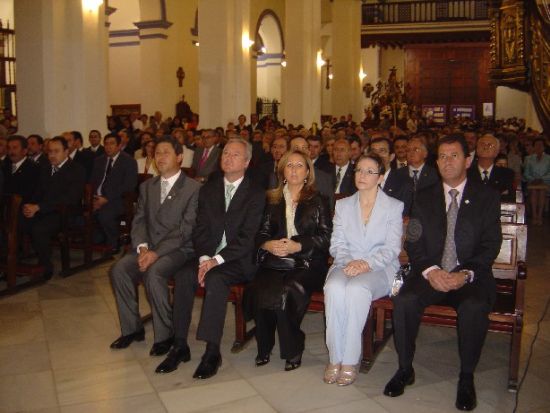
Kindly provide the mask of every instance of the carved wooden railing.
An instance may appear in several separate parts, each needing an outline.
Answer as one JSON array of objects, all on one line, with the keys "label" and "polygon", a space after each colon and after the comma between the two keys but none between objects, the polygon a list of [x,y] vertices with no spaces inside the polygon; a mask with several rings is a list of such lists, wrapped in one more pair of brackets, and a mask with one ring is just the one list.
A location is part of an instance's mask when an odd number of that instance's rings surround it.
[{"label": "carved wooden railing", "polygon": [[491,25],[491,70],[490,74],[491,80],[495,85],[504,85],[530,92],[540,120],[546,132],[550,131],[550,16],[546,15],[546,10],[541,10],[542,3],[537,4],[537,0],[493,0],[490,11]]},{"label": "carved wooden railing", "polygon": [[413,23],[441,22],[484,20],[488,19],[488,0],[418,0],[416,1],[410,1],[394,2],[371,4],[363,4],[362,9],[362,25],[377,24]]}]

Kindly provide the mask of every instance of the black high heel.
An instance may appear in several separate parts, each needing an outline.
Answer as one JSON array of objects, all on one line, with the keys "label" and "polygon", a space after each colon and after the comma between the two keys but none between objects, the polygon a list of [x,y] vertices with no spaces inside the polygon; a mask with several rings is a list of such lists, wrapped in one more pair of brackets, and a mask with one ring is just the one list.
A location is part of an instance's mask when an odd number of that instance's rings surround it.
[{"label": "black high heel", "polygon": [[296,369],[300,367],[301,365],[302,354],[300,352],[300,354],[291,359],[287,359],[285,365],[285,371],[291,371]]},{"label": "black high heel", "polygon": [[257,367],[265,365],[269,363],[270,361],[270,355],[268,354],[263,356],[258,354],[255,359],[255,364]]}]

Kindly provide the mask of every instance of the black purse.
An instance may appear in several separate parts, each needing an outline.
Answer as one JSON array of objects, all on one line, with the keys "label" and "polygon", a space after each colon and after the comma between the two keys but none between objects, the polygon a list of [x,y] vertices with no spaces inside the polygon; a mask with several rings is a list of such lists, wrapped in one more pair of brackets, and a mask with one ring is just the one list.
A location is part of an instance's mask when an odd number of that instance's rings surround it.
[{"label": "black purse", "polygon": [[258,263],[262,269],[263,268],[281,271],[285,271],[297,269],[309,269],[309,261],[300,258],[288,257],[281,257],[274,255],[266,250],[260,249],[258,252]]}]

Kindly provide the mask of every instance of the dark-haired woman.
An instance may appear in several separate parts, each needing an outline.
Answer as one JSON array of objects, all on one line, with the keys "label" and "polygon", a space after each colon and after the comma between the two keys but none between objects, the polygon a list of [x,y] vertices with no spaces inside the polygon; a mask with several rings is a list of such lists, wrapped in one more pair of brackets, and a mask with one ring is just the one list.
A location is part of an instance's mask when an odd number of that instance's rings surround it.
[{"label": "dark-haired woman", "polygon": [[379,187],[385,172],[382,159],[376,154],[360,156],[356,164],[355,173],[355,183],[358,190],[353,196],[337,201],[334,220],[334,229],[331,240],[330,253],[335,258],[324,287],[325,301],[325,312],[327,325],[326,340],[329,353],[329,362],[324,373],[324,381],[328,384],[336,383],[342,386],[352,384],[357,376],[357,367],[361,354],[361,336],[372,301],[389,294],[394,276],[399,268],[398,256],[401,249],[403,203],[385,194]]},{"label": "dark-haired woman", "polygon": [[278,166],[279,186],[268,192],[268,201],[260,230],[257,236],[258,256],[260,267],[255,279],[246,292],[246,303],[256,322],[256,336],[258,352],[255,362],[258,367],[270,362],[270,355],[275,342],[275,330],[278,331],[281,358],[286,360],[285,370],[289,371],[300,367],[305,340],[305,335],[300,328],[301,323],[307,309],[312,292],[322,288],[328,267],[328,251],[332,226],[329,207],[326,200],[315,189],[314,168],[308,156],[298,151],[289,151],[280,159]]}]

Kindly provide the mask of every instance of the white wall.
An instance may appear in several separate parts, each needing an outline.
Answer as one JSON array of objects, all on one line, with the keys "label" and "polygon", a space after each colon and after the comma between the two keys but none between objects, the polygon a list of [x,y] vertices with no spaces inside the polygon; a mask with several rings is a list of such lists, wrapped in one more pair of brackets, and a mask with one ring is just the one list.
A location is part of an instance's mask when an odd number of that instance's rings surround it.
[{"label": "white wall", "polygon": [[542,131],[541,124],[537,116],[532,100],[531,96],[529,93],[503,86],[499,86],[496,90],[496,98],[495,111],[496,119],[504,119],[514,117],[522,118],[526,120],[526,125],[536,130]]},{"label": "white wall", "polygon": [[379,75],[385,82],[388,78],[390,69],[394,66],[397,68],[397,76],[398,80],[404,79],[405,55],[404,49],[400,48],[393,48],[389,47],[380,49],[380,71]]},{"label": "white wall", "polygon": [[5,29],[9,21],[9,27],[13,29],[14,27],[14,0],[0,0],[0,18],[2,21],[2,25]]},{"label": "white wall", "polygon": [[258,62],[257,75],[257,96],[261,98],[267,98],[271,100],[276,99],[280,102],[281,100],[281,70],[280,59],[267,60],[269,61]]},{"label": "white wall", "polygon": [[[379,46],[374,46],[376,47],[372,47],[361,49],[361,62],[364,72],[366,76],[362,83],[362,87],[368,83],[372,84],[374,88],[380,77],[380,50]],[[370,98],[366,98],[362,91],[362,99],[363,109],[368,107],[370,103]]]}]

